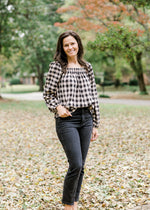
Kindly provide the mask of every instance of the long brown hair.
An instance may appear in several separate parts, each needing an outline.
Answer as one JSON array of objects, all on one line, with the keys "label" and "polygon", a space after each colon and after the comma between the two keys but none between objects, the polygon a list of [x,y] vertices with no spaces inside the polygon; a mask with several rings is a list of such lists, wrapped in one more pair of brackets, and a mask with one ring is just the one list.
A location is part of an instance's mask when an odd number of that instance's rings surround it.
[{"label": "long brown hair", "polygon": [[78,44],[79,50],[78,49],[77,59],[80,65],[83,66],[88,72],[88,68],[86,63],[83,59],[82,57],[83,57],[84,52],[82,42],[80,37],[76,32],[72,31],[67,31],[63,33],[59,36],[57,44],[56,52],[54,58],[56,62],[57,60],[60,64],[62,68],[62,71],[65,72],[66,72],[66,70],[68,63],[67,56],[65,52],[64,53],[63,44],[63,39],[69,36],[71,36],[75,38]]}]

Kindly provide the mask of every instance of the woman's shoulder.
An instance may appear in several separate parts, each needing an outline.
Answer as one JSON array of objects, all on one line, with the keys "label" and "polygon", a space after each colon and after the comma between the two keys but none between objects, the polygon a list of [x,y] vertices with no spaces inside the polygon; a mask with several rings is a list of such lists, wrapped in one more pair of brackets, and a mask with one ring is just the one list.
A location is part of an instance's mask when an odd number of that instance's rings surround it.
[{"label": "woman's shoulder", "polygon": [[92,68],[92,66],[90,62],[86,61],[85,62],[86,64],[88,69],[91,70]]},{"label": "woman's shoulder", "polygon": [[49,74],[52,74],[54,76],[58,76],[59,74],[59,77],[62,73],[62,68],[59,62],[57,61],[52,61],[49,65]]},{"label": "woman's shoulder", "polygon": [[57,61],[52,61],[51,63],[50,61],[49,67],[57,68],[61,69],[61,64]]}]

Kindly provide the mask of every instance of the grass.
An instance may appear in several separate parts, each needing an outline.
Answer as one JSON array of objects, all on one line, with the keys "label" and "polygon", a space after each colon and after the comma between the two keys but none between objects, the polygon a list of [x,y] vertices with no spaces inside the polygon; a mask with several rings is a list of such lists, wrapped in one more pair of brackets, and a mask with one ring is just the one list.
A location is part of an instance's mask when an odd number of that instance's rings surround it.
[{"label": "grass", "polygon": [[[150,115],[150,107],[146,106],[136,106],[130,105],[112,104],[101,104],[100,107],[101,118],[106,117],[114,117],[120,114],[127,116],[128,115],[138,116],[143,114]],[[37,113],[38,111],[42,112],[46,112],[48,115],[48,109],[46,106],[44,101],[24,101],[6,100],[1,100],[0,103],[0,108],[1,110],[10,111],[12,110],[17,112],[18,110],[22,111],[26,111],[34,113],[35,112]]]},{"label": "grass", "polygon": [[37,92],[39,90],[39,86],[37,85],[11,85],[13,86],[8,85],[5,87],[1,88],[1,93],[14,93],[12,94],[24,93]]},{"label": "grass", "polygon": [[[11,85],[13,86],[7,85],[6,87],[2,87],[1,89],[1,93],[17,93],[15,94],[20,93],[24,93],[37,92],[39,90],[39,86],[37,85]],[[118,88],[113,87],[115,86],[106,86],[104,90],[106,91],[104,92],[123,92],[121,93],[126,92],[131,92],[129,93],[139,92],[139,87],[137,86],[131,86],[125,85],[127,86],[121,86]],[[99,86],[97,86],[98,92],[102,92],[102,88]],[[147,86],[147,91],[150,92],[150,86]]]},{"label": "grass", "polygon": [[142,106],[138,105],[140,106],[129,105],[113,104],[101,104],[100,107],[101,118],[105,117],[109,117],[111,120],[111,117],[114,117],[119,115],[120,114],[126,116],[135,116],[150,115],[150,107],[146,106]]},{"label": "grass", "polygon": [[18,110],[25,111],[34,112],[39,110],[41,111],[45,109],[46,109],[46,105],[45,105],[44,101],[20,101],[5,99],[7,100],[1,100],[0,103],[0,109],[3,110],[13,110],[17,111]]},{"label": "grass", "polygon": [[[130,85],[121,86],[117,88],[114,87],[114,85],[110,86],[108,86],[104,87],[105,92],[106,91],[115,92],[117,91],[122,92],[134,92],[132,93],[136,92],[139,92],[139,87],[137,86],[128,86]],[[150,92],[150,86],[146,86],[148,92]],[[102,91],[102,89],[99,85],[98,87],[98,90],[101,91]]]}]

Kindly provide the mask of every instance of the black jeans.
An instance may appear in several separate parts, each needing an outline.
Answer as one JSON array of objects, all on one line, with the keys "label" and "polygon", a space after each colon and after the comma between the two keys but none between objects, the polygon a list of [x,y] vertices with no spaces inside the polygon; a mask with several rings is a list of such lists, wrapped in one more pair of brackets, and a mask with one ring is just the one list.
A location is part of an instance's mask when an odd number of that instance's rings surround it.
[{"label": "black jeans", "polygon": [[92,116],[88,108],[78,108],[74,113],[73,111],[72,116],[70,116],[65,118],[61,118],[61,117],[56,118],[56,131],[59,139],[62,145],[67,157],[69,165],[68,171],[65,177],[63,190],[63,194],[62,203],[70,205],[73,205],[75,201],[78,201],[82,182],[84,173],[84,167],[85,161],[89,147],[92,132],[93,124]]}]

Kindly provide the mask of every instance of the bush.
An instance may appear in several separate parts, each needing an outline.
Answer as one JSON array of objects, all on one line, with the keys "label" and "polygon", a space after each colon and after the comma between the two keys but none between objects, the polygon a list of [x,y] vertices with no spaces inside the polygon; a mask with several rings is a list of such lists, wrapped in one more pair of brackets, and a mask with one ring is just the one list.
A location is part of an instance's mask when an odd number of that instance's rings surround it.
[{"label": "bush", "polygon": [[129,86],[138,86],[138,82],[137,79],[130,79],[129,84]]},{"label": "bush", "polygon": [[120,80],[118,79],[116,79],[114,84],[116,89],[117,88],[120,86]]},{"label": "bush", "polygon": [[102,94],[100,94],[99,97],[104,98],[110,98],[110,96]]},{"label": "bush", "polygon": [[16,78],[11,80],[10,80],[9,84],[11,85],[15,85],[22,84],[20,80],[21,79]]},{"label": "bush", "polygon": [[123,87],[128,85],[128,82],[122,82],[121,85]]},{"label": "bush", "polygon": [[114,85],[114,82],[112,81],[105,80],[102,84],[102,86],[109,86]]},{"label": "bush", "polygon": [[142,91],[141,90],[140,95],[148,95],[148,92],[144,91]]},{"label": "bush", "polygon": [[101,81],[101,79],[97,77],[95,77],[95,80],[96,84],[100,85]]},{"label": "bush", "polygon": [[95,77],[95,80],[96,84],[103,86],[110,86],[115,84],[115,82],[107,80],[103,80],[105,81],[102,83],[101,82],[101,78],[97,77]]}]

